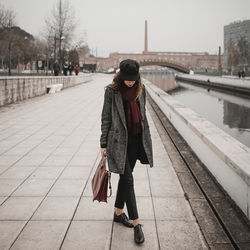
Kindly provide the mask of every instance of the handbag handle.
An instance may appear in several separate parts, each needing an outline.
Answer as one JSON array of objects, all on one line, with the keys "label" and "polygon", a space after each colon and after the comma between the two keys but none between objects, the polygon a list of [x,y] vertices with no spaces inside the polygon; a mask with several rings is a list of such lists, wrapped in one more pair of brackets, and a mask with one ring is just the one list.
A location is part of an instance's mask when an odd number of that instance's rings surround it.
[{"label": "handbag handle", "polygon": [[111,197],[112,193],[111,180],[111,173],[109,170],[108,172],[109,186],[110,191],[110,195],[107,197]]},{"label": "handbag handle", "polygon": [[[102,156],[101,162],[103,166],[104,164],[105,159],[106,161],[106,156],[104,156],[106,155]],[[105,170],[106,168],[106,163],[105,165]]]}]

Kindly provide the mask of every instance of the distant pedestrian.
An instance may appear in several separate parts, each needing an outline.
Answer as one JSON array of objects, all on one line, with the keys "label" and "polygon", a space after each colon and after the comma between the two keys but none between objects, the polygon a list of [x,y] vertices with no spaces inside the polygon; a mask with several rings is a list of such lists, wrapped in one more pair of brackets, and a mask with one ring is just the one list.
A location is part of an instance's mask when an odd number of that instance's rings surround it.
[{"label": "distant pedestrian", "polygon": [[58,61],[55,61],[53,68],[54,70],[54,76],[58,76],[58,75],[60,71],[60,64],[59,66]]},{"label": "distant pedestrian", "polygon": [[243,79],[245,76],[245,71],[244,68],[241,72],[241,75]]},{"label": "distant pedestrian", "polygon": [[67,76],[68,70],[68,65],[66,61],[63,65],[63,70],[64,76]]},{"label": "distant pedestrian", "polygon": [[240,71],[238,71],[238,77],[241,78],[242,74],[242,72]]},{"label": "distant pedestrian", "polygon": [[70,61],[68,68],[70,76],[71,74],[72,76],[72,70],[73,72],[74,68],[71,62]]},{"label": "distant pedestrian", "polygon": [[80,68],[77,64],[74,68],[75,73],[77,76],[80,71]]}]

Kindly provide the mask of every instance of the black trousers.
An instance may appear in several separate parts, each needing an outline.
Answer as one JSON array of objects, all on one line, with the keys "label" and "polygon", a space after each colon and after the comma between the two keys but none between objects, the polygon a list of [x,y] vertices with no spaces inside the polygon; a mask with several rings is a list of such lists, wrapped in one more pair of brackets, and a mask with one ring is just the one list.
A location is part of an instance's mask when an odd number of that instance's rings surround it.
[{"label": "black trousers", "polygon": [[139,135],[128,135],[128,141],[126,157],[125,168],[124,174],[120,174],[117,190],[115,203],[115,207],[118,208],[122,209],[124,208],[124,204],[126,203],[128,214],[130,220],[134,220],[138,218],[138,214],[135,194],[134,189],[134,181],[133,174],[132,174],[139,152],[140,152],[141,134],[137,134]]}]

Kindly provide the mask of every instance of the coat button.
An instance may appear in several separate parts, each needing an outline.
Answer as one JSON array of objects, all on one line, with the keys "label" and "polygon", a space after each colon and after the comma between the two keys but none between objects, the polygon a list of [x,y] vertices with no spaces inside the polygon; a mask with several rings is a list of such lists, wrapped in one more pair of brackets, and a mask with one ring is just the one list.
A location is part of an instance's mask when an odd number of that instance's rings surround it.
[{"label": "coat button", "polygon": [[118,142],[118,140],[116,139],[114,139],[114,142]]}]

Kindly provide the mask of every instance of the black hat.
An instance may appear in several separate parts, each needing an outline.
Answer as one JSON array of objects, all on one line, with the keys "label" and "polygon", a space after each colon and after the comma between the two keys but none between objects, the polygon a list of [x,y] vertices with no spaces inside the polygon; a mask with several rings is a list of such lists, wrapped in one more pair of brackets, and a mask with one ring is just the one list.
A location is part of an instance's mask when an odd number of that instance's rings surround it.
[{"label": "black hat", "polygon": [[137,61],[131,59],[128,59],[121,61],[119,66],[120,70],[120,75],[122,79],[122,80],[135,81],[139,78],[139,65]]}]

